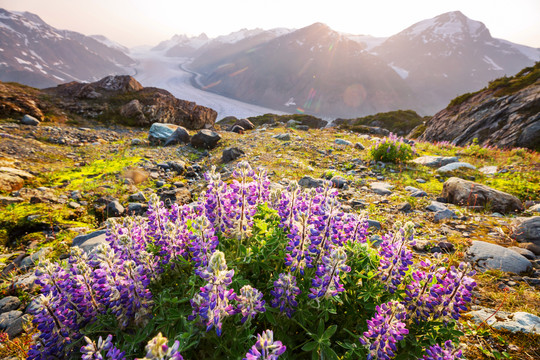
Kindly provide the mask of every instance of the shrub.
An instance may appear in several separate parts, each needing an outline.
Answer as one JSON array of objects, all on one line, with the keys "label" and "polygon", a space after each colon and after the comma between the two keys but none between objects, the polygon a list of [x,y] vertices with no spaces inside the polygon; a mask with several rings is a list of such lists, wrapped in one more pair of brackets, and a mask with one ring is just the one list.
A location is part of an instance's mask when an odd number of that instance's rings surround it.
[{"label": "shrub", "polygon": [[389,134],[391,136],[380,139],[375,145],[371,147],[370,152],[371,157],[376,161],[390,162],[394,163],[398,163],[405,162],[413,158],[414,151],[413,147],[406,142],[403,138],[399,138],[393,134]]},{"label": "shrub", "polygon": [[109,224],[107,242],[89,256],[76,249],[65,264],[45,263],[37,272],[43,293],[34,311],[34,323],[40,332],[28,355],[29,359],[63,358],[104,359],[124,359],[146,355],[145,359],[239,359],[305,359],[309,358],[350,359],[433,358],[444,353],[446,360],[462,357],[452,344],[462,333],[455,329],[457,320],[469,301],[475,284],[466,264],[454,267],[441,257],[413,264],[414,224],[397,224],[393,231],[386,235],[377,249],[368,243],[366,217],[344,212],[330,183],[318,189],[302,189],[294,181],[285,189],[270,192],[265,171],[254,172],[246,162],[241,162],[230,184],[225,184],[215,172],[206,174],[207,190],[196,203],[168,208],[155,196],[151,198],[147,218],[128,218]]}]

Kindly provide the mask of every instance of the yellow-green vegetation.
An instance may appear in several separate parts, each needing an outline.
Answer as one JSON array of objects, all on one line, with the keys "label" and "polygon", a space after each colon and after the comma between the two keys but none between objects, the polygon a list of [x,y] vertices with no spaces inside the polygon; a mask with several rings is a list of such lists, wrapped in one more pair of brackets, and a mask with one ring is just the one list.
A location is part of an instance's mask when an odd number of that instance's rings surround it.
[{"label": "yellow-green vegetation", "polygon": [[495,97],[499,97],[512,94],[526,87],[535,83],[540,77],[540,62],[536,62],[534,66],[528,67],[523,69],[515,75],[511,77],[505,76],[491,81],[488,86],[476,92],[463,94],[451,100],[448,107],[456,106],[461,104],[478,94],[487,90],[491,91]]},{"label": "yellow-green vegetation", "polygon": [[413,129],[429,119],[429,117],[422,117],[412,110],[400,110],[396,111],[393,111],[371,115],[364,117],[348,120],[343,123],[340,128],[361,133],[367,132],[365,126],[371,126],[382,127],[390,131],[399,135],[406,135]]}]

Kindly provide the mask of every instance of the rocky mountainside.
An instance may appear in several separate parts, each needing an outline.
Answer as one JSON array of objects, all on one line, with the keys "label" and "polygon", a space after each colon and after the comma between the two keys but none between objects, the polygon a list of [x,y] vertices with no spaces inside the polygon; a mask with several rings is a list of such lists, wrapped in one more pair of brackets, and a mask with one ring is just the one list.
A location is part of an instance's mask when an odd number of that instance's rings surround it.
[{"label": "rocky mountainside", "polygon": [[460,94],[480,89],[490,81],[504,75],[513,75],[525,67],[533,64],[540,59],[540,50],[494,38],[483,23],[467,18],[462,12],[456,11],[443,14],[431,19],[422,21],[391,37],[372,51],[379,55],[403,77],[414,92],[422,99],[428,113],[433,113],[447,105],[450,99]]},{"label": "rocky mountainside", "polygon": [[317,23],[305,28],[278,37],[248,51],[240,51],[225,57],[221,57],[216,60],[206,56],[203,61],[195,59],[191,67],[203,75],[200,81],[208,90],[247,102],[289,112],[304,112],[323,117],[352,117],[359,114],[368,114],[398,108],[412,108],[420,106],[406,83],[398,76],[394,70],[377,57],[365,52],[362,45],[334,31],[324,24]]},{"label": "rocky mountainside", "polygon": [[63,122],[73,118],[80,119],[94,119],[107,123],[112,123],[143,126],[148,126],[155,122],[159,122],[180,125],[189,129],[212,128],[218,114],[214,110],[189,101],[181,100],[176,98],[166,90],[149,87],[144,87],[131,76],[108,76],[96,82],[90,83],[72,82],[41,90],[15,84],[0,83],[0,117],[18,118],[28,114],[39,120]]},{"label": "rocky mountainside", "polygon": [[453,100],[447,108],[439,112],[427,122],[425,130],[419,139],[431,141],[448,141],[454,144],[462,146],[469,144],[476,138],[480,145],[503,147],[522,147],[540,150],[540,62],[533,67],[526,68],[513,77],[509,78],[502,78],[492,82],[488,87],[479,92],[465,94]]},{"label": "rocky mountainside", "polygon": [[111,74],[126,74],[126,67],[133,65],[134,61],[120,49],[101,37],[94,38],[72,31],[57,29],[47,24],[37,15],[27,12],[11,12],[0,8],[0,80],[19,82],[32,86],[42,88],[71,81],[94,81]]}]

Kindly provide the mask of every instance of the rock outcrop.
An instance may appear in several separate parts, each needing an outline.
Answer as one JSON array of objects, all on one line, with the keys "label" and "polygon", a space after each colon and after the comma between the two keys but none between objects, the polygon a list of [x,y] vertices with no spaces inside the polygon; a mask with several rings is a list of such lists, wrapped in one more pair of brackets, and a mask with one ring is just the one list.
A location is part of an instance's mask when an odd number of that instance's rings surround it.
[{"label": "rock outcrop", "polygon": [[[503,148],[508,147],[524,147],[540,151],[540,79],[518,91],[512,92],[512,82],[517,82],[526,77],[527,73],[520,77],[516,77],[508,81],[507,87],[490,89],[491,87],[475,94],[465,94],[461,103],[456,98],[450,106],[436,114],[432,119],[427,122],[425,132],[420,136],[420,140],[435,141],[448,141],[456,145],[463,146],[469,144],[476,138],[480,145],[494,146]],[[540,71],[540,62],[529,72]]]},{"label": "rock outcrop", "polygon": [[443,185],[442,197],[446,198],[451,203],[463,206],[489,206],[490,210],[495,212],[506,213],[523,211],[523,206],[520,200],[514,196],[509,194],[489,187],[485,185],[455,177],[451,177]]}]

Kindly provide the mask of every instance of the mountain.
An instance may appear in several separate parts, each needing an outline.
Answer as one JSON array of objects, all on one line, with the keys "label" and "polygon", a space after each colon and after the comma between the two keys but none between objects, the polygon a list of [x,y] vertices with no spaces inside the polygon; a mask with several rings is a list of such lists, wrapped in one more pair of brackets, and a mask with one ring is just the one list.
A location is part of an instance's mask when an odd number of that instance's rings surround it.
[{"label": "mountain", "polygon": [[232,52],[229,46],[229,52],[220,51],[216,56],[210,56],[208,51],[195,58],[190,67],[202,75],[199,80],[205,89],[240,100],[288,112],[304,112],[322,117],[348,117],[385,111],[396,108],[404,108],[419,107],[418,102],[406,83],[395,71],[379,58],[363,50],[365,46],[339,33],[320,23],[312,25],[253,45],[254,40],[257,36],[235,43],[236,51]]},{"label": "mountain", "polygon": [[491,82],[489,86],[478,92],[464,94],[451,101],[449,106],[432,117],[425,125],[425,130],[420,137],[421,140],[434,141],[448,141],[456,145],[465,146],[473,143],[475,139],[481,146],[514,147],[524,147],[540,151],[540,61],[535,66],[526,68],[521,71],[513,77],[504,77]]},{"label": "mountain", "polygon": [[108,46],[106,37],[91,37],[72,31],[57,29],[47,24],[37,15],[27,12],[11,12],[0,8],[0,81],[14,81],[37,87],[46,87],[69,81],[93,81],[110,74],[117,74],[126,73],[125,67],[133,65],[134,61],[116,46]]},{"label": "mountain", "polygon": [[513,75],[523,68],[532,65],[540,59],[540,50],[493,38],[484,24],[470,19],[457,10],[417,23],[389,38],[380,45],[370,50],[382,58],[399,73],[427,106],[428,113],[433,113],[446,106],[449,100],[460,94],[480,89],[490,81],[504,75]]},{"label": "mountain", "polygon": [[298,111],[325,117],[354,117],[401,109],[411,109],[423,115],[432,114],[445,107],[451,99],[460,94],[480,89],[490,81],[504,75],[512,75],[540,60],[540,50],[494,38],[483,23],[470,19],[456,10],[419,22],[388,38],[338,33],[322,24],[315,24],[305,28],[273,36],[264,31],[242,30],[239,35],[251,32],[251,36],[239,36],[242,40],[217,46],[217,41],[209,40],[188,55],[194,58],[189,67],[201,75],[197,79],[207,90],[244,101],[285,111]]}]

